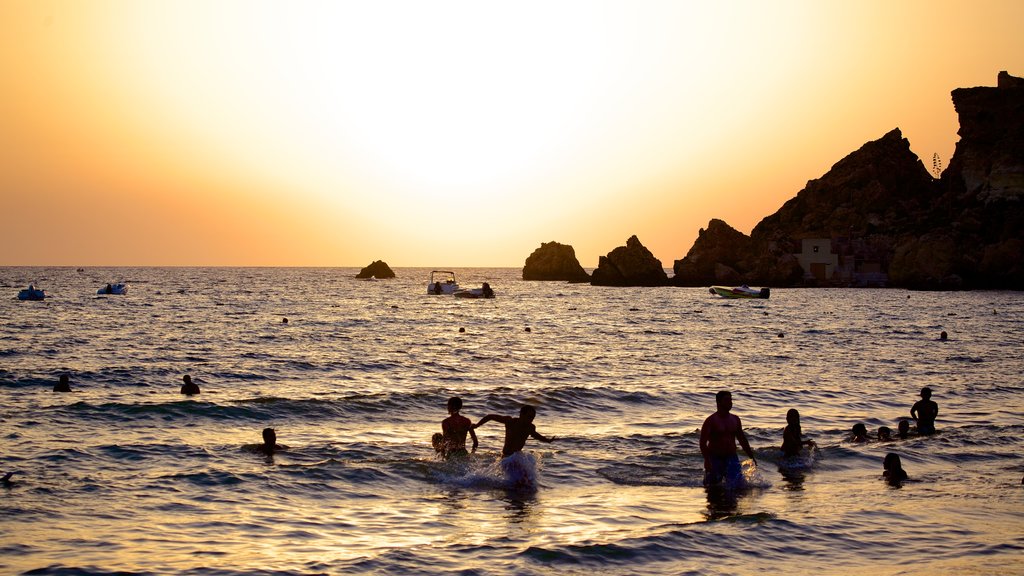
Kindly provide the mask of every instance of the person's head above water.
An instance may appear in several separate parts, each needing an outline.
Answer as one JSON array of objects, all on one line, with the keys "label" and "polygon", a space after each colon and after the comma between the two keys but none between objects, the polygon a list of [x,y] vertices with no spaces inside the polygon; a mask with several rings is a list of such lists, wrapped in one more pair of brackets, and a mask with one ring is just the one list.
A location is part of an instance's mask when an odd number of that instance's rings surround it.
[{"label": "person's head above water", "polygon": [[901,438],[905,438],[909,434],[910,424],[907,419],[901,419],[898,424],[898,434]]},{"label": "person's head above water", "polygon": [[461,410],[463,405],[461,398],[457,397],[451,397],[447,402],[447,409],[449,413],[453,413],[457,412]]},{"label": "person's head above water", "polygon": [[930,399],[930,398],[932,394],[932,390],[928,387],[924,387],[923,389],[922,387],[920,394],[921,398],[925,399],[926,400]]},{"label": "person's head above water", "polygon": [[520,410],[520,419],[526,422],[532,422],[536,415],[536,410],[533,406],[529,405],[523,405]]},{"label": "person's head above water", "polygon": [[882,426],[878,429],[877,436],[879,440],[891,440],[891,429],[886,426]]},{"label": "person's head above water", "polygon": [[867,431],[866,426],[862,423],[856,423],[852,428],[852,433],[855,440],[866,440],[867,436]]},{"label": "person's head above water", "polygon": [[786,418],[788,425],[799,426],[800,424],[800,417],[799,412],[795,409],[789,409],[787,412]]},{"label": "person's head above water", "polygon": [[275,446],[277,441],[276,432],[273,428],[268,427],[263,429],[262,434],[263,439],[266,446],[271,448]]},{"label": "person's head above water", "polygon": [[732,407],[732,396],[730,391],[723,390],[716,393],[716,403],[718,411],[723,412],[729,412]]}]

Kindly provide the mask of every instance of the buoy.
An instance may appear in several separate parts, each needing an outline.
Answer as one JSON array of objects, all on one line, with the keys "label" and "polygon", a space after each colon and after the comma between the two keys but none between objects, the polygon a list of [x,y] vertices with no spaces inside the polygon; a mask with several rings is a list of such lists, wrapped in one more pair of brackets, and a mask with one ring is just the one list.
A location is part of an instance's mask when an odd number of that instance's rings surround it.
[{"label": "buoy", "polygon": [[525,332],[531,332],[531,328],[529,327],[525,327]]},{"label": "buoy", "polygon": [[283,317],[285,318],[282,318],[282,323],[284,324],[288,324],[289,321],[287,317]]},{"label": "buoy", "polygon": [[942,331],[940,334],[940,339],[941,341],[945,341],[948,339],[948,335],[946,331]]},{"label": "buoy", "polygon": [[784,337],[784,333],[783,332],[779,332],[778,335],[779,338],[783,338]]},{"label": "buoy", "polygon": [[464,333],[465,332],[465,328],[464,327],[460,327],[459,330],[460,333]]}]

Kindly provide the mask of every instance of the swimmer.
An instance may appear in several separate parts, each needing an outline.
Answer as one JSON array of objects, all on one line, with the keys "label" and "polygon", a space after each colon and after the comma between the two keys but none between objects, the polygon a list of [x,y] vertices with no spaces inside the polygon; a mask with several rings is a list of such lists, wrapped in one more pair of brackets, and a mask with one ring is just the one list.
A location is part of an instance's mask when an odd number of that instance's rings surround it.
[{"label": "swimmer", "polygon": [[934,423],[938,413],[938,408],[937,403],[931,400],[932,391],[928,386],[921,389],[920,395],[922,399],[914,404],[911,409],[910,413],[917,423],[917,429],[919,434],[929,435],[935,432]]},{"label": "swimmer", "polygon": [[699,446],[704,459],[705,474],[704,485],[720,484],[723,480],[736,481],[742,477],[736,446],[737,441],[756,467],[756,460],[743,431],[740,418],[729,413],[733,405],[730,391],[721,391],[716,394],[716,412],[706,418],[701,428]]},{"label": "swimmer", "polygon": [[268,456],[272,456],[275,452],[280,451],[287,450],[289,447],[277,443],[277,438],[275,429],[268,427],[263,429],[262,434],[263,444],[250,444],[243,446],[244,449],[262,453]]},{"label": "swimmer", "polygon": [[536,413],[535,407],[527,405],[521,407],[519,418],[493,414],[487,415],[470,428],[475,429],[492,420],[505,424],[505,437],[501,455],[506,458],[523,449],[528,438],[532,437],[542,442],[549,443],[554,441],[555,437],[546,437],[539,433],[533,423]]},{"label": "swimmer", "polygon": [[814,447],[814,442],[810,440],[803,440],[799,412],[795,409],[790,409],[786,414],[787,425],[783,432],[783,437],[782,450],[785,457],[798,456],[803,446],[810,448]]},{"label": "swimmer", "polygon": [[900,439],[904,439],[908,438],[909,434],[910,425],[909,420],[904,418],[899,421],[898,426],[898,430],[897,434]]},{"label": "swimmer", "polygon": [[891,484],[895,485],[908,479],[908,475],[902,468],[900,457],[894,453],[889,453],[884,457],[883,464],[884,471],[882,476]]},{"label": "swimmer", "polygon": [[53,392],[71,392],[69,381],[69,376],[66,374],[62,374],[59,378],[59,382],[53,386]]},{"label": "swimmer", "polygon": [[189,395],[200,394],[200,389],[198,385],[192,382],[190,375],[183,375],[183,384],[180,391],[181,394]]},{"label": "swimmer", "polygon": [[469,454],[466,449],[466,437],[468,433],[472,440],[472,452],[475,452],[478,446],[478,440],[471,421],[460,413],[463,403],[459,397],[451,397],[447,403],[447,410],[450,416],[442,421],[442,433],[440,439],[434,441],[435,449],[447,459],[455,457],[466,458]]},{"label": "swimmer", "polygon": [[853,426],[851,431],[852,433],[851,440],[854,442],[865,442],[868,440],[866,426],[862,423],[858,423]]},{"label": "swimmer", "polygon": [[877,432],[877,439],[880,441],[888,441],[892,440],[891,435],[891,429],[886,426],[881,426]]}]

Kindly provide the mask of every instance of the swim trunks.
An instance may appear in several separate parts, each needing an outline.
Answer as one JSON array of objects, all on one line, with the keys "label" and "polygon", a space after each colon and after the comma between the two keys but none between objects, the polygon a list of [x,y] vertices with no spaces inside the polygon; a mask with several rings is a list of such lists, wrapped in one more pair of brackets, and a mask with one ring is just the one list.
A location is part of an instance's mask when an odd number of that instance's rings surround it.
[{"label": "swim trunks", "polygon": [[742,472],[737,454],[725,456],[709,456],[710,469],[706,470],[704,480],[704,485],[713,485],[725,482],[729,484],[734,484],[739,483],[742,479]]}]

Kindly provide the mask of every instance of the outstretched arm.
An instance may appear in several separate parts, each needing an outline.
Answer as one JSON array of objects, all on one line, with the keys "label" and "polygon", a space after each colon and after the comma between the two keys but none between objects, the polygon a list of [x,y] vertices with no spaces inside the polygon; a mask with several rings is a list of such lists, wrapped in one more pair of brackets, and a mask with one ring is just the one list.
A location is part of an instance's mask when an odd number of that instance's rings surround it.
[{"label": "outstretched arm", "polygon": [[542,435],[538,432],[535,429],[531,434],[532,437],[538,440],[547,443],[551,443],[556,439],[553,436],[549,438]]},{"label": "outstretched arm", "polygon": [[477,423],[472,426],[471,429],[472,430],[481,426],[485,423],[492,420],[497,421],[503,423],[507,423],[510,419],[510,417],[499,415],[493,414],[489,414],[480,419]]}]

